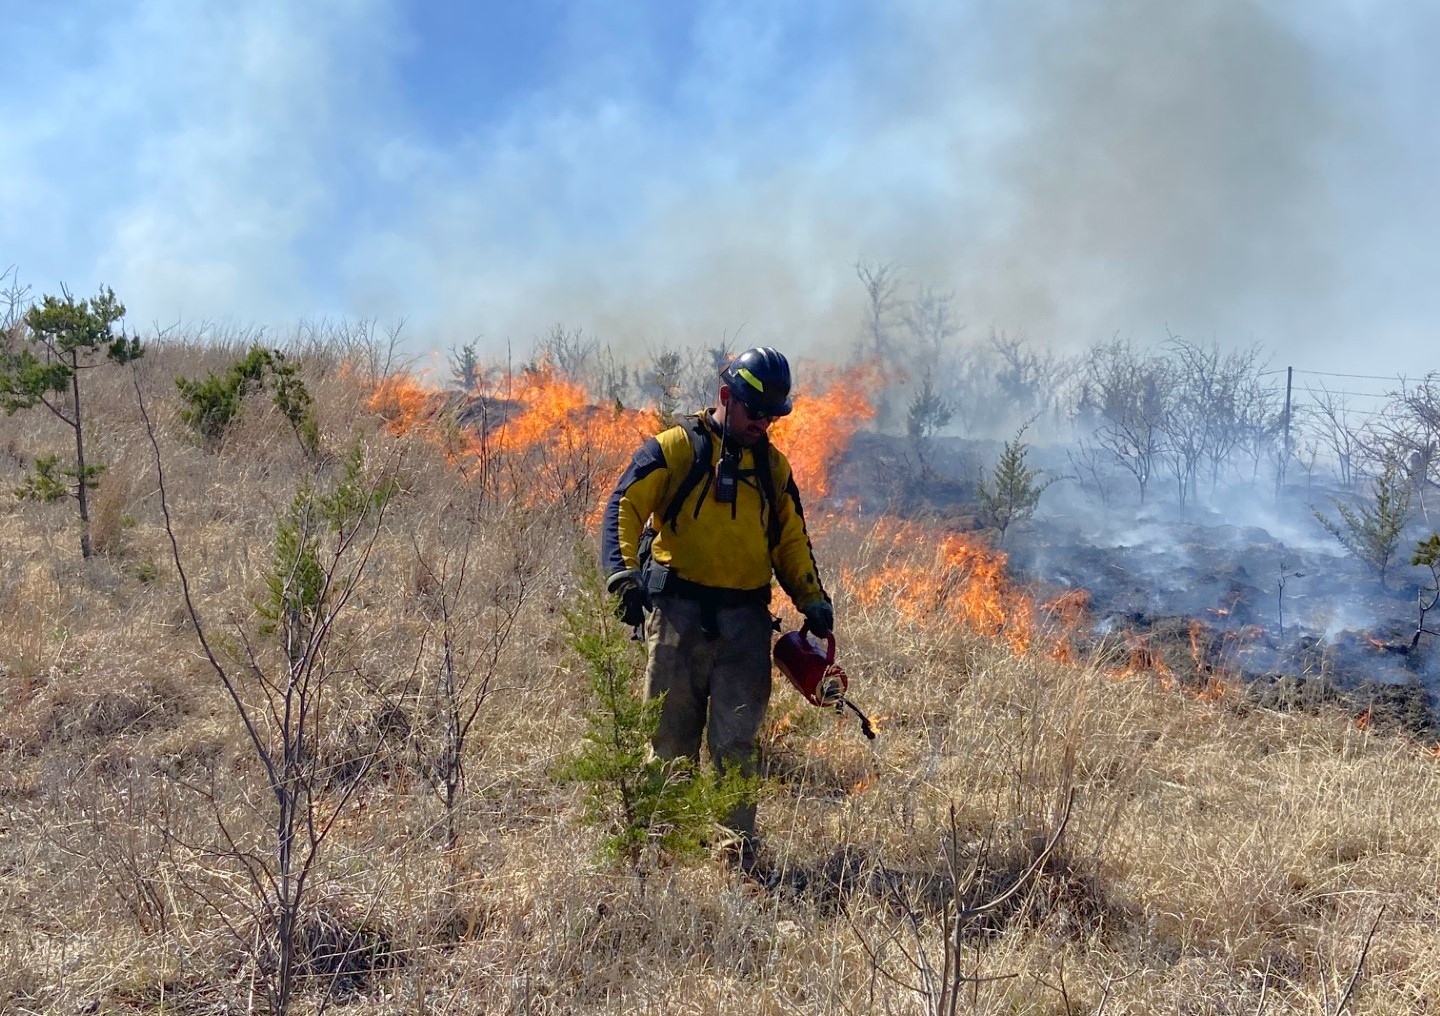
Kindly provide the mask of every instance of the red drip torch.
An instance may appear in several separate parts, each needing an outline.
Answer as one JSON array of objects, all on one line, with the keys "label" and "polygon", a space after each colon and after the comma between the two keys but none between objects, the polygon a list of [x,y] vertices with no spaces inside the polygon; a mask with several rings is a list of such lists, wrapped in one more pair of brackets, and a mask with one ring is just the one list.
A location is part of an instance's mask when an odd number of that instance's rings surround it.
[{"label": "red drip torch", "polygon": [[809,632],[807,625],[798,630],[786,633],[777,640],[773,652],[774,663],[797,690],[815,706],[834,707],[837,713],[848,707],[858,716],[864,736],[873,740],[876,734],[870,719],[846,696],[848,677],[843,669],[835,662],[836,644],[833,632],[822,640]]}]

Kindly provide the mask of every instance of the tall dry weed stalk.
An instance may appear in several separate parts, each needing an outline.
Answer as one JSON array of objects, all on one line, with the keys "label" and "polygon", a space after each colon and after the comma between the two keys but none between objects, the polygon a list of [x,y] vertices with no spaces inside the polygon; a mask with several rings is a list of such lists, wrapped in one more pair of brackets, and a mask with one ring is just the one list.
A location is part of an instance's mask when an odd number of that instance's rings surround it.
[{"label": "tall dry weed stalk", "polygon": [[424,640],[437,646],[427,689],[420,694],[432,723],[424,750],[430,761],[426,768],[442,804],[445,850],[452,853],[460,841],[469,749],[488,700],[508,665],[514,664],[523,613],[538,594],[545,574],[553,561],[565,519],[552,510],[525,511],[519,504],[470,500],[474,487],[467,481],[429,518],[423,544],[418,534],[412,534],[416,595],[425,619]]}]

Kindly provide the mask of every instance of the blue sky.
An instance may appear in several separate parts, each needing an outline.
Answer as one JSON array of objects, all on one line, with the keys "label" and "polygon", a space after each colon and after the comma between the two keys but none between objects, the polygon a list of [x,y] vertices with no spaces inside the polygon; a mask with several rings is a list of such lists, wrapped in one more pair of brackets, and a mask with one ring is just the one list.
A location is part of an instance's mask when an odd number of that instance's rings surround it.
[{"label": "blue sky", "polygon": [[265,325],[282,334],[303,317],[403,318],[413,352],[477,339],[486,350],[520,349],[557,321],[628,349],[739,337],[816,353],[848,347],[860,325],[856,260],[896,262],[910,283],[954,291],[968,338],[981,342],[993,327],[1067,350],[1117,334],[1145,343],[1173,333],[1230,344],[1261,343],[1298,367],[1412,375],[1440,367],[1433,331],[1440,302],[1431,276],[1440,229],[1436,63],[1440,10],[1396,0],[893,0],[456,3],[388,0],[64,2],[0,2],[9,38],[0,71],[0,261],[41,292],[112,285],[130,308],[131,326]]}]

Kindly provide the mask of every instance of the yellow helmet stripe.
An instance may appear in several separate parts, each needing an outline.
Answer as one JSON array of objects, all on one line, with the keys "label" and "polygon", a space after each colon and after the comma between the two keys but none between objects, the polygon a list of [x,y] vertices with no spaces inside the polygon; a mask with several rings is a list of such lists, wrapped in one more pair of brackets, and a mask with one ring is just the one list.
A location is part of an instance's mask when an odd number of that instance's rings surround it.
[{"label": "yellow helmet stripe", "polygon": [[758,391],[763,393],[764,389],[763,383],[758,379],[747,368],[741,367],[736,372],[749,384]]}]

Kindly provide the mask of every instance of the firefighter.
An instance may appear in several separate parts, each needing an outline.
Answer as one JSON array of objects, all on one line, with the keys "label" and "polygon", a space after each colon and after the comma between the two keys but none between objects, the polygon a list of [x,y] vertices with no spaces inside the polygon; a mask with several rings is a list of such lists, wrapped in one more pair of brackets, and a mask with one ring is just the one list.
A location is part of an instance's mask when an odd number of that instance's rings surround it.
[{"label": "firefighter", "polygon": [[[815,635],[825,637],[833,628],[833,605],[822,584],[803,516],[800,495],[786,457],[767,440],[771,421],[792,411],[791,376],[787,358],[771,347],[755,347],[740,354],[720,373],[718,404],[645,441],[618,482],[605,511],[601,539],[602,568],[621,620],[643,631],[647,646],[646,695],[664,697],[653,747],[659,757],[698,761],[703,733],[719,771],[755,772],[756,740],[771,692],[771,577],[776,577]],[[731,813],[726,824],[738,835],[733,857],[749,872],[756,859],[755,804],[750,800]]]}]

